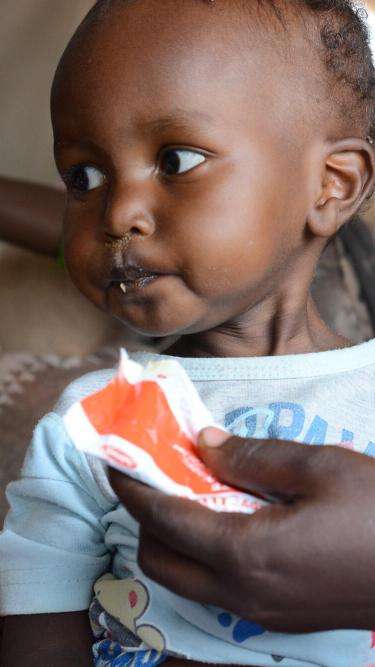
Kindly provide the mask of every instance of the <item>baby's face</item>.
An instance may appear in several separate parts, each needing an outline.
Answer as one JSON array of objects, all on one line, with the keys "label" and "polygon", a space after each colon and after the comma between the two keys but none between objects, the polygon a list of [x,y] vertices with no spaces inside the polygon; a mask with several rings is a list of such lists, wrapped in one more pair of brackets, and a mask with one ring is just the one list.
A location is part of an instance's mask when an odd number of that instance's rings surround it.
[{"label": "baby's face", "polygon": [[252,32],[241,17],[229,14],[223,5],[212,8],[198,0],[139,0],[126,7],[121,0],[113,0],[109,13],[98,22],[86,27],[68,52],[55,84],[52,103],[57,165],[69,189],[65,223],[65,258],[73,281],[90,300],[137,331],[149,335],[187,334],[239,323],[247,313],[276,292],[289,275],[303,251],[305,218],[317,180],[311,171],[309,124],[296,99],[306,97],[302,82],[286,82],[289,68],[280,50],[264,45],[264,36]]}]

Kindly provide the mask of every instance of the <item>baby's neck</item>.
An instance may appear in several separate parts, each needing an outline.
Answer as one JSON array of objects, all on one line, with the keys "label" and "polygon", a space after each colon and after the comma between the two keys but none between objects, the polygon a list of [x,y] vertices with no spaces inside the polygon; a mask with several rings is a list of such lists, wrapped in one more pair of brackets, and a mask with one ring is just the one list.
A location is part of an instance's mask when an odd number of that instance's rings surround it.
[{"label": "baby's neck", "polygon": [[270,317],[251,317],[246,321],[227,323],[208,331],[196,334],[183,336],[164,353],[184,357],[238,357],[286,355],[312,353],[341,348],[351,346],[351,342],[330,330],[320,317],[313,301],[310,296],[306,308],[302,311],[288,314],[277,311]]}]

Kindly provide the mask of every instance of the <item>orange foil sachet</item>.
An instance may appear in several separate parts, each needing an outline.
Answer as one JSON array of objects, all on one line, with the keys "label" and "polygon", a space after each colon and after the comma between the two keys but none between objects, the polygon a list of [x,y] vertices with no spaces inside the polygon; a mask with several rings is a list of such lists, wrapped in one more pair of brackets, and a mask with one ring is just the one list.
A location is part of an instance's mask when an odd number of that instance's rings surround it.
[{"label": "orange foil sachet", "polygon": [[215,478],[199,457],[196,446],[198,434],[202,428],[215,425],[213,418],[201,400],[198,393],[182,366],[174,359],[151,362],[145,367],[128,358],[127,353],[122,349],[118,372],[112,381],[103,389],[73,405],[64,416],[64,422],[70,437],[79,450],[102,459],[109,465],[140,481],[167,493],[195,500],[213,510],[252,513],[264,505],[263,501],[223,484]]}]

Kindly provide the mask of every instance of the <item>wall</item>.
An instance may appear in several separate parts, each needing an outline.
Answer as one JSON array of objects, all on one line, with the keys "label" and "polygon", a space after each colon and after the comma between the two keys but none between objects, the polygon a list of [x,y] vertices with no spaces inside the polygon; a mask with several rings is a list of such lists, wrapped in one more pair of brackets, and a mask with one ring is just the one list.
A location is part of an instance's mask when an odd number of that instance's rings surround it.
[{"label": "wall", "polygon": [[[51,130],[49,112],[49,91],[56,65],[68,40],[83,17],[93,4],[93,0],[1,0],[0,45],[0,174],[55,185],[59,182],[53,162]],[[96,309],[76,291],[61,268],[52,260],[0,243],[0,351],[9,352],[25,350],[41,354],[50,353],[69,355],[91,353],[101,346],[122,338],[124,329]]]},{"label": "wall", "polygon": [[1,129],[0,142],[0,174],[54,184],[58,182],[53,163],[51,148],[52,144],[49,111],[49,89],[58,60],[69,38],[83,17],[93,4],[92,0],[16,0],[1,0],[0,45],[0,125]]}]

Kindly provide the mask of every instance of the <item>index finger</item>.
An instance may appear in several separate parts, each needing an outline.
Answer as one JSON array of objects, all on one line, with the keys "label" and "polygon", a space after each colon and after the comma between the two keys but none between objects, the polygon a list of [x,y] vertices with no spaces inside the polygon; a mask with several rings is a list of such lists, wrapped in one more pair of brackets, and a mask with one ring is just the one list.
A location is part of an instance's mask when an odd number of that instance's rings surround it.
[{"label": "index finger", "polygon": [[236,524],[250,518],[242,515],[219,514],[191,500],[168,495],[127,477],[115,470],[111,470],[110,477],[113,487],[118,496],[130,513],[141,525],[149,533],[153,535],[161,542],[175,551],[183,555],[194,559],[198,562],[214,567],[218,561],[218,552],[223,558],[223,551],[229,540],[226,536],[230,528],[229,523]]}]

